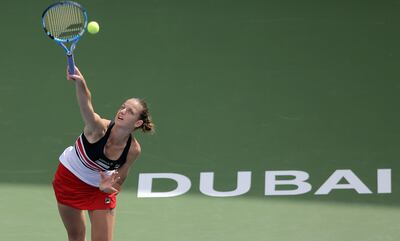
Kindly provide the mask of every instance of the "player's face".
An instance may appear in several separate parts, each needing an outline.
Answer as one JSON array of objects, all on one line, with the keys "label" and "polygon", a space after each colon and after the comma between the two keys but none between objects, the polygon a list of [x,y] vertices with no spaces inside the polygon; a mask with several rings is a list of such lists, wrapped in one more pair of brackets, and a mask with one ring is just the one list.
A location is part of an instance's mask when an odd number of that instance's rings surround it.
[{"label": "player's face", "polygon": [[143,107],[141,105],[137,100],[133,99],[129,99],[123,103],[117,113],[117,114],[115,118],[115,123],[123,126],[136,128],[142,126],[143,122],[144,121],[140,120],[140,116]]}]

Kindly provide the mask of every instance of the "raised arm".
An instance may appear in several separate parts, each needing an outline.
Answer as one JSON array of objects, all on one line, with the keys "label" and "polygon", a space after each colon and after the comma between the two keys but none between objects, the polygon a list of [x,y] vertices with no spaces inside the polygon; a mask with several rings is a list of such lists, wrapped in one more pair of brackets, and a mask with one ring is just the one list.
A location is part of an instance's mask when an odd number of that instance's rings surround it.
[{"label": "raised arm", "polygon": [[103,122],[100,116],[96,113],[94,111],[92,104],[90,91],[87,86],[86,82],[83,76],[77,67],[75,67],[75,73],[72,75],[70,75],[67,70],[67,79],[75,82],[76,92],[77,99],[80,110],[81,115],[83,119],[85,126],[84,130],[85,134],[93,135],[97,132],[101,132],[104,128]]}]

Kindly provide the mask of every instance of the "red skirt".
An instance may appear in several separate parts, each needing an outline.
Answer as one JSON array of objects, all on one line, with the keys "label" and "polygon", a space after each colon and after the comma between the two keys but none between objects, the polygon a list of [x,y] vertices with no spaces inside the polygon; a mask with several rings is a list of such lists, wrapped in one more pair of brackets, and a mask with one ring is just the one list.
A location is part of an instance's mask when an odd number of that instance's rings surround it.
[{"label": "red skirt", "polygon": [[89,185],[82,181],[60,163],[59,164],[57,170],[54,177],[53,183],[53,187],[57,201],[62,204],[81,210],[98,210],[111,209],[115,208],[117,202],[116,197],[117,193],[112,194],[108,194],[101,191],[96,187]]}]

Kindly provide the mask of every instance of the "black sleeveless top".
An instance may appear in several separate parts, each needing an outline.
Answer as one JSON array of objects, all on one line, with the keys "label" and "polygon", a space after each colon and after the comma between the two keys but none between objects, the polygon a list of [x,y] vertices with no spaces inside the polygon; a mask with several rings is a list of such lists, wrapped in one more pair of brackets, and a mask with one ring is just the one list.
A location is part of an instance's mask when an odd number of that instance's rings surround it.
[{"label": "black sleeveless top", "polygon": [[83,132],[81,135],[82,139],[82,143],[87,156],[94,162],[100,166],[105,170],[113,170],[117,169],[123,165],[126,161],[127,155],[129,151],[131,143],[132,136],[130,136],[124,149],[120,157],[116,160],[111,160],[105,156],[104,152],[104,148],[110,135],[112,129],[115,123],[111,121],[104,136],[101,139],[94,143],[89,143]]}]

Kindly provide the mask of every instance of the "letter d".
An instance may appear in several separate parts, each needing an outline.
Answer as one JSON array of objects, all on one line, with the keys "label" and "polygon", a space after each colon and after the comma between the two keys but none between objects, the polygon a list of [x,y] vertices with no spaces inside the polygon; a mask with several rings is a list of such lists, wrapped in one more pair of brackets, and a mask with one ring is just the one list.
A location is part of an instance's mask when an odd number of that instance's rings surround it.
[{"label": "letter d", "polygon": [[[166,197],[173,197],[181,195],[187,192],[191,187],[191,183],[190,179],[183,175],[174,173],[148,173],[144,174],[139,174],[138,188],[137,197],[139,198],[143,198]],[[166,192],[152,192],[152,183],[154,178],[171,179],[176,181],[177,185],[176,189]]]}]

